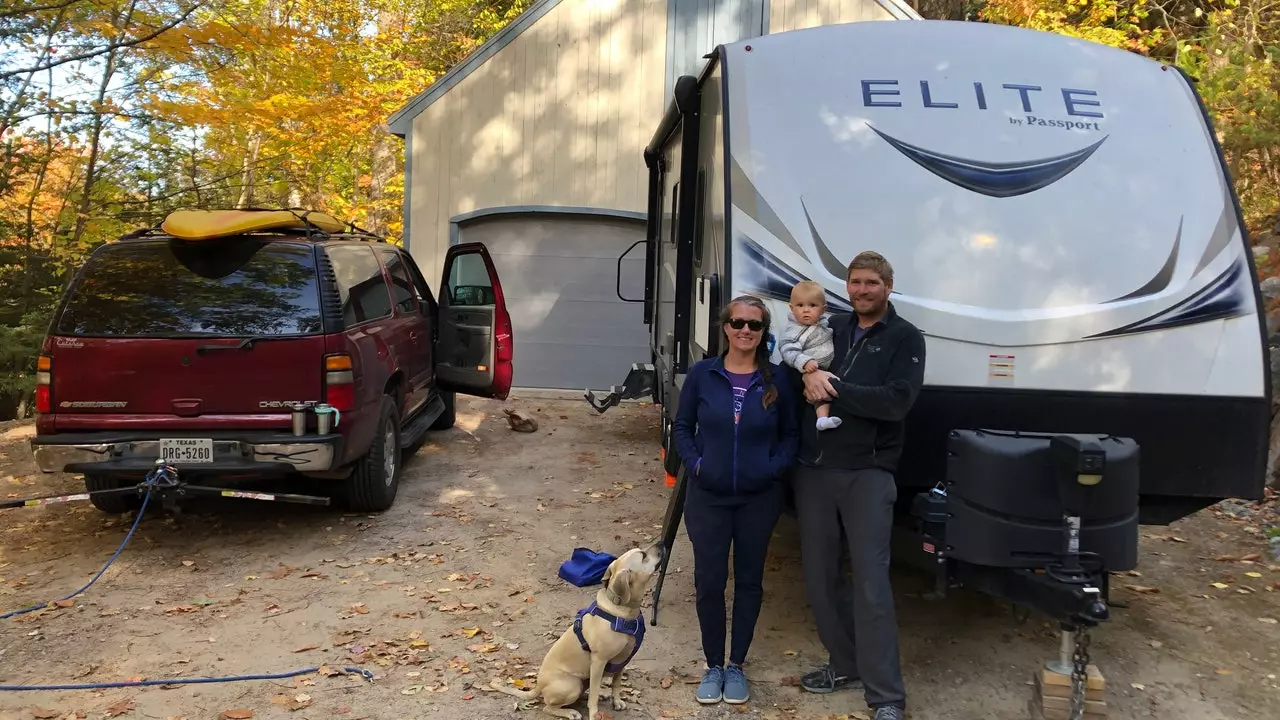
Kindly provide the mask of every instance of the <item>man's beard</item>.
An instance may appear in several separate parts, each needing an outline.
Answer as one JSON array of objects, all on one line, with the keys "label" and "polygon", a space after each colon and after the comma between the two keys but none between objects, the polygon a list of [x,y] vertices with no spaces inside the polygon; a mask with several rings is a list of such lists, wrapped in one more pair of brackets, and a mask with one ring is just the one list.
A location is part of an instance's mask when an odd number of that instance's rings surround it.
[{"label": "man's beard", "polygon": [[853,302],[855,313],[864,316],[876,316],[881,314],[887,310],[887,298],[875,302],[876,303],[873,308],[865,312],[858,309],[858,304],[856,300]]}]

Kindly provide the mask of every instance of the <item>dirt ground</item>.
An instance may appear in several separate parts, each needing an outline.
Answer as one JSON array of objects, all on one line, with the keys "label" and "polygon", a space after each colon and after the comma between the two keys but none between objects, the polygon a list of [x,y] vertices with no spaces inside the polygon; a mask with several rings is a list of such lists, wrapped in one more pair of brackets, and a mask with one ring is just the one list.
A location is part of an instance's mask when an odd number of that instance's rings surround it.
[{"label": "dirt ground", "polygon": [[[534,434],[512,433],[495,401],[460,401],[458,427],[432,436],[408,463],[396,507],[381,515],[346,514],[329,508],[222,499],[188,504],[178,517],[149,508],[132,541],[103,577],[71,605],[0,621],[0,684],[52,684],[279,673],[311,667],[361,666],[377,673],[372,683],[328,671],[282,680],[91,690],[0,692],[0,718],[537,718],[537,710],[516,710],[515,699],[487,690],[489,679],[531,677],[548,646],[595,593],[559,580],[555,571],[577,545],[617,553],[655,537],[668,499],[656,454],[658,418],[653,406],[625,405],[600,416],[582,400],[525,397],[506,404],[536,413],[542,427]],[[1110,717],[1173,720],[1280,717],[1280,570],[1250,508],[1210,510],[1166,528],[1144,527],[1139,576],[1116,578],[1128,607],[1114,609],[1114,621],[1093,635],[1093,657],[1107,677]],[[614,718],[857,718],[866,708],[858,691],[814,697],[789,684],[824,658],[803,592],[795,521],[787,516],[772,542],[764,606],[747,667],[754,693],[748,706],[702,708],[692,698],[701,666],[688,539],[678,540],[658,617],[625,680],[631,707]],[[957,591],[941,602],[922,598],[930,579],[903,570],[895,575],[910,718],[1026,718],[1030,674],[1057,649],[1054,631],[1037,617],[1021,622],[1008,608],[982,596]],[[107,517],[85,503],[0,511],[0,612],[64,596],[92,578],[127,533],[133,516]],[[17,497],[79,487],[77,476],[41,476],[30,463],[28,424],[0,425],[0,496]]]}]

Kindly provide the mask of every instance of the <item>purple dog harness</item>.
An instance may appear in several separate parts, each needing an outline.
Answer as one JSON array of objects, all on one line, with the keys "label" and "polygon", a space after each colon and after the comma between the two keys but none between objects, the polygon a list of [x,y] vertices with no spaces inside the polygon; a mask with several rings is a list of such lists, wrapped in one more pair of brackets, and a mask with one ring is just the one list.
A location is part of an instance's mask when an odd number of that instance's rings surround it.
[{"label": "purple dog harness", "polygon": [[620,618],[598,607],[594,600],[589,606],[578,611],[573,625],[574,631],[584,651],[591,652],[590,647],[583,634],[582,627],[583,618],[589,614],[602,618],[609,622],[613,631],[629,635],[635,639],[635,643],[630,655],[621,663],[608,663],[605,668],[606,672],[613,673],[620,672],[638,651],[643,641],[645,633],[643,614],[639,614],[635,619],[628,620]]}]

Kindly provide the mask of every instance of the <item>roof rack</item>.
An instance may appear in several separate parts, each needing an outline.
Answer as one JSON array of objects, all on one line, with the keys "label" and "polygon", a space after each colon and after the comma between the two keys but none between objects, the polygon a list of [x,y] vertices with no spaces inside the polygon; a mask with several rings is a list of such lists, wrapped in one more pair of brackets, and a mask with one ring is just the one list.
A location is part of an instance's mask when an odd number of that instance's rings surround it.
[{"label": "roof rack", "polygon": [[[288,212],[301,222],[301,226],[289,227],[271,227],[259,229],[249,229],[239,232],[228,232],[224,237],[250,236],[275,237],[300,235],[309,240],[346,240],[387,243],[386,238],[363,228],[349,221],[343,221],[315,210],[300,207],[272,208],[257,207],[219,208],[201,208],[209,212],[225,211],[230,212]],[[163,229],[163,220],[161,224],[137,229],[120,236],[115,240],[122,241],[155,238],[177,238],[173,234]],[[321,214],[326,219],[319,221],[331,226],[336,222],[343,226],[341,230],[326,229],[309,218],[312,213]]]}]

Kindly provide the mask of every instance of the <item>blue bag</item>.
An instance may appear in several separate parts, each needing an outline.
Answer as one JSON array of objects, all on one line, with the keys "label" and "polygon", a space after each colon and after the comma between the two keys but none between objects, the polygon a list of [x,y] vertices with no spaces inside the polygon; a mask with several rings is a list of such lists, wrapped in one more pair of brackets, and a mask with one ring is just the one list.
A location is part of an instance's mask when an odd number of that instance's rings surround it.
[{"label": "blue bag", "polygon": [[571,558],[560,565],[558,573],[559,577],[579,587],[583,587],[599,583],[608,567],[616,558],[609,553],[601,552],[596,552],[584,547],[574,548]]}]

